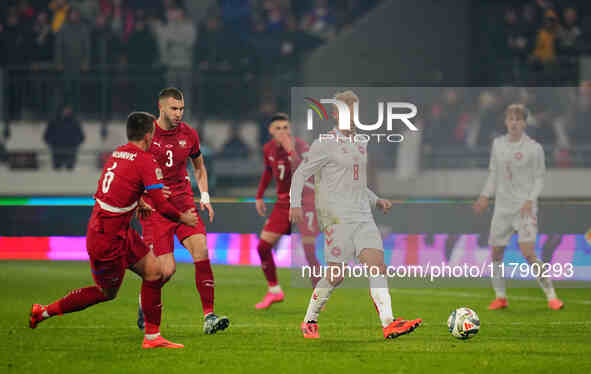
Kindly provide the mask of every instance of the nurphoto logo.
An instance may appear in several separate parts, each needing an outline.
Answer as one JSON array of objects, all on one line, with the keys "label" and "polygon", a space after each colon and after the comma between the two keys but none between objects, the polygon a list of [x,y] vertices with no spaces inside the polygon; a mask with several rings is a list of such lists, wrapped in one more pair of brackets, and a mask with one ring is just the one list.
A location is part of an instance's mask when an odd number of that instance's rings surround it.
[{"label": "nurphoto logo", "polygon": [[[342,136],[332,133],[321,133],[319,138],[320,142],[346,140],[354,142],[368,142],[373,138],[377,140],[377,143],[384,141],[391,143],[399,143],[404,140],[404,136],[398,133],[374,133],[383,127],[385,117],[386,127],[387,131],[392,132],[394,121],[400,121],[411,131],[420,131],[410,120],[416,116],[418,112],[416,105],[406,102],[378,102],[378,117],[376,122],[372,124],[363,124],[359,119],[359,102],[354,102],[352,111],[353,119],[353,123],[357,129],[371,133],[356,134],[352,136]],[[305,98],[309,103],[307,114],[307,130],[314,130],[314,113],[322,120],[329,120],[327,108],[322,104],[332,104],[338,113],[338,131],[351,130],[351,112],[348,105],[344,101],[333,99],[323,99],[317,100],[310,97]],[[406,112],[400,113],[400,109],[406,109]]]}]

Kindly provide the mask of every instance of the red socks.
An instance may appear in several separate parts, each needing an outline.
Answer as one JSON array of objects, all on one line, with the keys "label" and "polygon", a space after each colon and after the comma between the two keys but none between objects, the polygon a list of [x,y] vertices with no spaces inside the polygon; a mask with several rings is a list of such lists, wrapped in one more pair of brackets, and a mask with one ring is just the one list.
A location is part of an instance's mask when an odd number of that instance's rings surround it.
[{"label": "red socks", "polygon": [[272,253],[272,245],[269,243],[261,239],[258,244],[257,248],[261,262],[261,267],[267,280],[269,286],[272,287],[278,284],[276,268]]},{"label": "red socks", "polygon": [[141,302],[145,320],[145,334],[155,334],[159,333],[159,328],[161,321],[162,306],[161,299],[161,289],[163,284],[161,280],[150,281],[144,280],[141,287]]},{"label": "red socks", "polygon": [[47,306],[47,313],[51,316],[64,314],[79,311],[96,304],[107,300],[107,298],[97,286],[92,286],[73,290],[62,298]]},{"label": "red socks", "polygon": [[206,315],[213,312],[214,308],[214,278],[209,259],[194,262],[195,270],[195,277],[196,287],[200,295],[204,315]]}]

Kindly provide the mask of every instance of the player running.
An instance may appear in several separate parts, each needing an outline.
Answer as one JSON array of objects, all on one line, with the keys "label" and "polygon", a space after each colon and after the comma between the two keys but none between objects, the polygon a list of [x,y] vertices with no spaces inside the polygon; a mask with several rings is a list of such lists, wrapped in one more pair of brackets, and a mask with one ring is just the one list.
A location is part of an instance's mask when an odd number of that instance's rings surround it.
[{"label": "player running", "polygon": [[[302,206],[302,192],[306,180],[311,176],[315,175],[316,191],[316,205],[320,225],[325,235],[325,256],[328,267],[326,274],[318,283],[310,299],[307,311],[301,326],[304,338],[319,338],[318,326],[317,322],[319,314],[332,292],[343,279],[342,275],[336,276],[332,269],[343,265],[354,259],[368,267],[379,268],[379,275],[369,277],[370,293],[382,323],[384,338],[391,339],[411,332],[422,323],[421,319],[407,321],[400,318],[394,319],[392,311],[391,299],[385,274],[384,252],[381,235],[373,219],[371,206],[381,208],[385,214],[391,209],[392,205],[390,201],[378,198],[367,186],[367,143],[353,142],[354,130],[339,130],[335,128],[332,132],[335,141],[315,140],[300,166],[293,175],[290,198],[291,205],[290,218],[295,223],[301,222],[304,218]],[[351,90],[336,94],[335,99],[346,103],[353,114],[353,104],[359,100]],[[338,121],[338,113],[335,109],[332,116]],[[356,126],[351,121],[351,129]]]},{"label": "player running", "polygon": [[[214,211],[209,200],[207,173],[199,145],[199,138],[197,132],[182,121],[184,107],[184,100],[181,91],[175,88],[166,88],[159,94],[158,103],[160,114],[155,124],[155,132],[149,151],[155,158],[164,174],[164,182],[171,192],[169,199],[171,204],[181,210],[191,209],[195,207],[190,181],[186,171],[187,159],[191,159],[195,172],[195,176],[201,195],[200,207],[202,211],[207,209],[210,222],[214,221]],[[176,265],[174,257],[174,235],[176,235],[180,243],[192,254],[195,270],[195,283],[200,296],[204,315],[203,333],[213,334],[228,327],[230,322],[227,317],[218,317],[214,312],[214,279],[208,254],[205,226],[200,218],[194,227],[172,221],[158,213],[154,213],[140,220],[143,230],[143,237],[160,262],[164,282],[168,281],[176,271]],[[138,312],[138,328],[143,329],[144,321],[141,303]],[[148,196],[146,203],[151,206],[151,200]]]},{"label": "player running", "polygon": [[173,221],[193,227],[198,223],[198,216],[191,210],[181,213],[167,202],[162,192],[162,172],[151,154],[147,150],[152,140],[154,116],[147,113],[135,112],[127,118],[127,135],[129,143],[119,147],[112,154],[106,163],[98,184],[97,190],[94,196],[96,200],[87,229],[87,249],[95,285],[71,291],[68,295],[46,306],[34,303],[30,315],[29,326],[34,329],[40,322],[53,316],[79,311],[96,304],[114,299],[120,287],[127,267],[138,274],[143,278],[140,297],[146,319],[143,348],[182,348],[183,345],[170,342],[160,336],[159,328],[161,320],[161,292],[162,284],[160,267],[156,258],[139,236],[130,226],[130,222],[142,194],[146,190],[156,210]]},{"label": "player running", "polygon": [[[256,210],[261,217],[266,215],[266,207],[263,197],[265,191],[274,176],[277,192],[277,201],[261,232],[257,249],[261,260],[261,266],[268,284],[268,291],[262,301],[255,305],[256,309],[267,309],[274,303],[283,301],[284,294],[278,282],[276,267],[272,253],[272,249],[283,235],[289,235],[291,231],[291,224],[289,220],[289,196],[292,174],[297,168],[309,147],[307,143],[300,139],[291,136],[290,124],[287,114],[277,113],[271,119],[269,123],[269,131],[273,138],[263,146],[263,155],[265,168],[261,178],[256,197]],[[308,264],[312,267],[320,267],[315,254],[315,239],[318,233],[316,216],[314,204],[314,187],[310,182],[306,182],[304,189],[304,215],[305,219],[298,227],[302,236],[302,243]],[[319,279],[313,277],[312,281],[315,286]]]},{"label": "player running", "polygon": [[[544,153],[541,145],[525,134],[528,111],[524,105],[512,104],[505,111],[505,123],[508,133],[495,139],[492,146],[488,178],[480,196],[473,206],[475,213],[480,214],[486,210],[491,196],[496,195],[493,217],[490,230],[489,243],[492,247],[492,257],[493,265],[492,284],[497,297],[489,306],[489,310],[507,308],[506,287],[502,272],[502,266],[505,248],[508,244],[513,233],[517,232],[519,246],[523,255],[530,265],[537,264],[542,275],[542,262],[536,257],[535,248],[537,233],[537,199],[542,190],[545,171]],[[551,279],[541,276],[536,279],[546,295],[549,308],[555,310],[563,308],[563,302],[557,298]]]}]

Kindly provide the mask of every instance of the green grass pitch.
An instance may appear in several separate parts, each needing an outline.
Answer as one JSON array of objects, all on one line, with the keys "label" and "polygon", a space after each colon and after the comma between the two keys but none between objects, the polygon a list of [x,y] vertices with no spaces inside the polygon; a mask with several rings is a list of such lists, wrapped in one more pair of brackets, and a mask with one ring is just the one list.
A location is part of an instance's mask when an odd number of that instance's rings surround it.
[{"label": "green grass pitch", "polygon": [[[259,268],[216,266],[216,313],[228,315],[232,322],[228,330],[212,336],[202,335],[201,305],[195,290],[193,268],[191,264],[179,264],[175,278],[164,287],[162,336],[186,345],[182,350],[144,350],[140,348],[142,335],[135,325],[140,279],[129,271],[117,299],[80,312],[50,319],[34,330],[28,328],[27,319],[31,304],[36,302],[45,304],[62,296],[71,289],[92,284],[88,264],[83,262],[0,262],[1,299],[0,308],[0,373],[216,373],[220,372],[243,373],[488,373],[591,373],[591,289],[559,289],[558,293],[567,306],[563,311],[549,311],[540,289],[509,289],[510,309],[492,312],[486,309],[493,292],[487,288],[445,289],[395,289],[395,282],[391,282],[393,307],[396,316],[407,318],[423,317],[424,325],[412,334],[384,342],[377,316],[366,289],[336,289],[319,321],[321,339],[311,341],[302,338],[299,328],[310,294],[310,289],[284,287],[287,300],[266,311],[256,311],[253,306],[263,296],[266,287]],[[480,333],[467,342],[452,339],[445,326],[450,311],[461,306],[469,306],[479,313],[482,325]],[[287,284],[291,276],[288,270],[280,270],[280,278]]]}]

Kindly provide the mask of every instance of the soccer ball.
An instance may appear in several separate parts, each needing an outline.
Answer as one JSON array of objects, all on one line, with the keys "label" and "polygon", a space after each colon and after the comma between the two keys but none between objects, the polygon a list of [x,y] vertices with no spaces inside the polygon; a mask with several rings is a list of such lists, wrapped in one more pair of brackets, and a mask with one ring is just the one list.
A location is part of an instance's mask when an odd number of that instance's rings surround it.
[{"label": "soccer ball", "polygon": [[448,319],[447,325],[450,333],[457,339],[468,339],[477,334],[480,328],[480,321],[478,316],[472,309],[465,307],[461,307],[452,312]]}]

